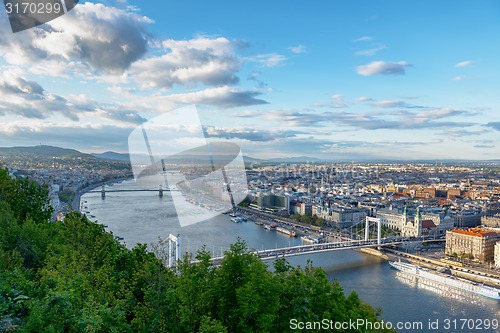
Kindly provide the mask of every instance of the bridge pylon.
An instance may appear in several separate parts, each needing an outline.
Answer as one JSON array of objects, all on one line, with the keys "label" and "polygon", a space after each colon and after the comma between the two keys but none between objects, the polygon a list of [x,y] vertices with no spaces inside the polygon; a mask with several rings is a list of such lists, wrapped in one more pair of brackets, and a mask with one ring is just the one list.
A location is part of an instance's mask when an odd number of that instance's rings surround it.
[{"label": "bridge pylon", "polygon": [[370,225],[374,223],[378,224],[377,225],[377,244],[380,245],[381,243],[381,233],[382,235],[381,226],[381,219],[367,216],[366,218],[365,225],[365,241],[368,241],[369,239]]},{"label": "bridge pylon", "polygon": [[180,240],[178,236],[175,236],[171,234],[170,233],[166,241],[168,241],[167,256],[167,266],[171,269],[178,266],[177,265],[181,258]]}]

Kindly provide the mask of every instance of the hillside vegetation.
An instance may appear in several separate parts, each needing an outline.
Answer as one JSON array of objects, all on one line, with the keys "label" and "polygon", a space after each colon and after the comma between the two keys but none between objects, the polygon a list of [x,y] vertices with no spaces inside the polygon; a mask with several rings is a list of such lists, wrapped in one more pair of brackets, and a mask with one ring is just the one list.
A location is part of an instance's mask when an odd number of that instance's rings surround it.
[{"label": "hillside vegetation", "polygon": [[284,260],[276,260],[273,272],[258,258],[249,251],[243,241],[236,242],[226,254],[226,259],[216,268],[210,264],[208,251],[200,251],[196,256],[197,264],[190,263],[193,258],[186,256],[176,272],[167,269],[159,259],[166,254],[149,252],[144,244],[128,250],[100,225],[91,222],[77,212],[69,213],[63,222],[51,222],[47,188],[26,180],[16,180],[9,177],[6,170],[0,169],[0,331],[17,332],[263,332],[291,332],[290,320],[311,321],[330,319],[339,322],[360,318],[377,321],[378,312],[363,302],[353,293],[346,297],[339,283],[330,283],[322,269],[313,267],[293,268]]}]

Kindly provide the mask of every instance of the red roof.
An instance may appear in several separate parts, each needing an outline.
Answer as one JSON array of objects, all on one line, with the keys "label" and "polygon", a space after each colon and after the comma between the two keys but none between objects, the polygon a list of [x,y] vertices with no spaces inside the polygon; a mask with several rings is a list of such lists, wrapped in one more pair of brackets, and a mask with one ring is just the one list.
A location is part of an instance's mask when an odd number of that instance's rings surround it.
[{"label": "red roof", "polygon": [[451,230],[451,232],[456,233],[472,236],[481,237],[490,237],[490,236],[494,237],[500,235],[495,232],[485,229],[478,227],[474,227],[476,228],[470,228],[466,230],[456,229]]},{"label": "red roof", "polygon": [[431,220],[422,220],[422,228],[429,229],[435,228],[437,227],[433,221]]}]

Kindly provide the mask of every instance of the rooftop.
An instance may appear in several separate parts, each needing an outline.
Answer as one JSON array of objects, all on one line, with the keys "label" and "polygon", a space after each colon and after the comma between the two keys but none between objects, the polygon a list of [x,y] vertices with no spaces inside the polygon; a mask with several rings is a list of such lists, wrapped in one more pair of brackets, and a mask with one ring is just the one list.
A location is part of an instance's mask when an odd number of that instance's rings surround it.
[{"label": "rooftop", "polygon": [[465,230],[461,229],[455,229],[451,230],[451,232],[456,233],[477,237],[493,237],[497,236],[500,237],[500,234],[497,233],[490,230],[479,227],[474,227],[476,228],[469,228]]}]

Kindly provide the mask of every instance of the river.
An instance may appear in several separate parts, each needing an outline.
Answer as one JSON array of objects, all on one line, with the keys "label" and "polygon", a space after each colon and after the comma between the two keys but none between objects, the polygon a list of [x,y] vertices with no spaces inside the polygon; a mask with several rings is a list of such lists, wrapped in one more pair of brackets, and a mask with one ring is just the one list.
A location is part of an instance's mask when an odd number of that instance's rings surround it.
[{"label": "river", "polygon": [[[305,266],[308,260],[312,260],[313,265],[322,267],[331,281],[338,280],[344,288],[346,294],[354,290],[365,302],[382,309],[381,317],[395,325],[399,322],[408,325],[418,325],[408,329],[400,329],[401,332],[500,332],[500,329],[485,328],[487,320],[500,319],[500,301],[479,297],[449,297],[427,289],[419,283],[390,268],[387,262],[379,258],[350,250],[319,253],[287,258],[291,264]],[[302,244],[301,238],[292,238],[276,232],[266,230],[250,221],[245,223],[232,223],[228,215],[220,215],[203,222],[180,228],[169,192],[160,198],[156,192],[108,192],[103,200],[100,193],[87,193],[82,196],[84,210],[90,212],[98,222],[104,224],[117,236],[123,237],[123,241],[129,248],[138,243],[152,244],[157,243],[159,237],[165,239],[171,234],[180,236],[182,252],[194,252],[205,244],[207,249],[214,256],[220,256],[239,237],[246,241],[249,247],[258,250]],[[136,188],[132,179],[121,183],[108,186],[105,188],[123,190]],[[435,324],[438,320],[438,329],[429,328],[430,322]],[[470,330],[467,326],[476,328],[482,324],[482,329]]]}]

